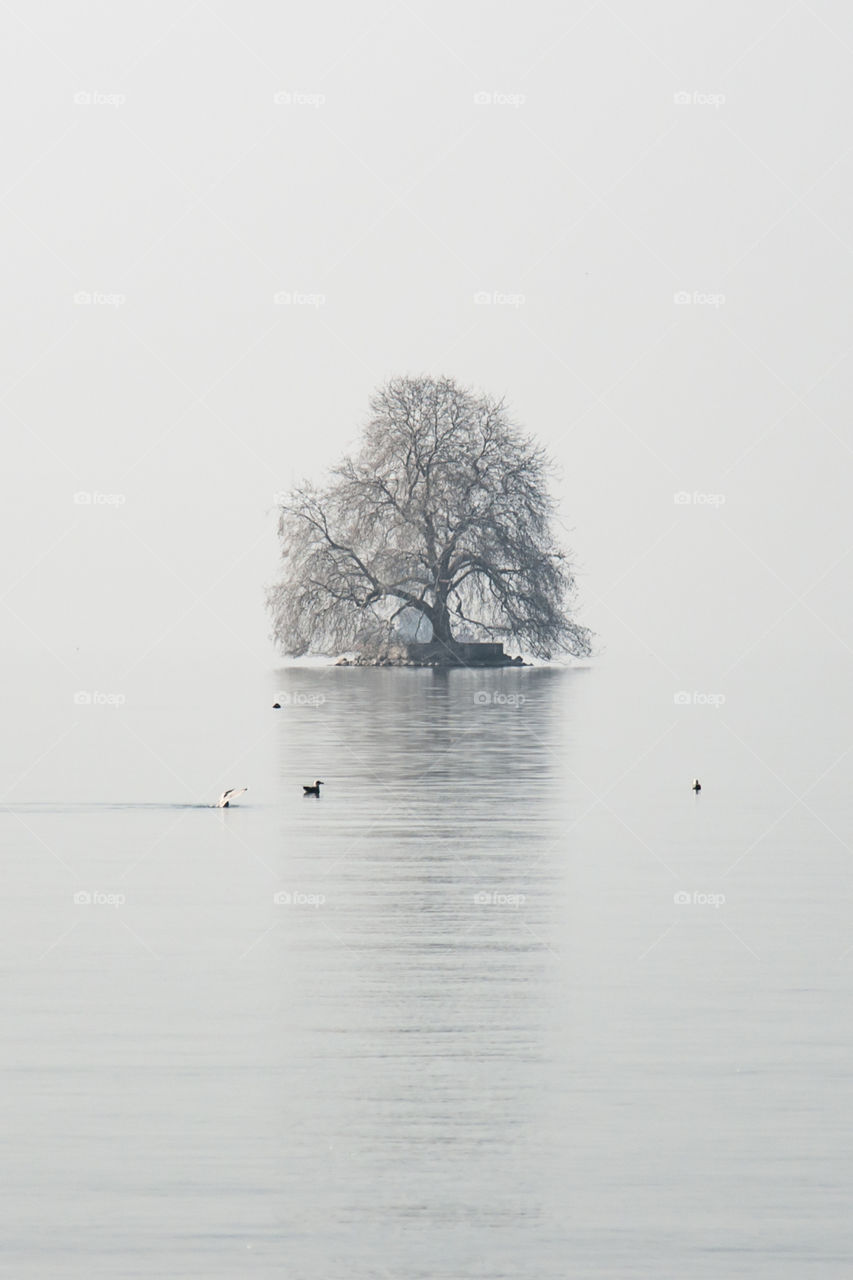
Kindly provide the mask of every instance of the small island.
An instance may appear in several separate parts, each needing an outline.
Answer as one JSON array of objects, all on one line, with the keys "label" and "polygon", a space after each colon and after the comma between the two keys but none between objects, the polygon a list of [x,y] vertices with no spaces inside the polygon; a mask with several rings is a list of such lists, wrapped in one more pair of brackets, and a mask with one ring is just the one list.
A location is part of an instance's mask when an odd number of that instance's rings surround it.
[{"label": "small island", "polygon": [[495,667],[527,665],[521,656],[511,657],[505,653],[503,644],[499,642],[463,642],[455,641],[452,647],[432,642],[417,642],[390,644],[384,653],[359,655],[353,658],[343,656],[336,661],[338,666],[363,665],[417,667]]}]

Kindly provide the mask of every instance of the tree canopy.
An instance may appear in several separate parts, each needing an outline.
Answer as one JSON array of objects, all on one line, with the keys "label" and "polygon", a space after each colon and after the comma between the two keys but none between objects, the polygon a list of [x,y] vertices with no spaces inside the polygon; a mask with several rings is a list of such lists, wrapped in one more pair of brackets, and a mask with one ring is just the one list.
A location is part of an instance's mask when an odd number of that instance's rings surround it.
[{"label": "tree canopy", "polygon": [[279,527],[283,575],[268,595],[276,641],[289,654],[380,651],[414,619],[419,639],[431,639],[450,650],[461,638],[512,641],[538,657],[589,654],[591,633],[571,617],[576,586],[570,562],[553,532],[554,508],[548,485],[550,466],[544,450],[513,423],[503,401],[476,394],[447,378],[397,377],[375,392],[359,451],[341,461],[322,488],[306,482],[293,490],[281,505]]}]

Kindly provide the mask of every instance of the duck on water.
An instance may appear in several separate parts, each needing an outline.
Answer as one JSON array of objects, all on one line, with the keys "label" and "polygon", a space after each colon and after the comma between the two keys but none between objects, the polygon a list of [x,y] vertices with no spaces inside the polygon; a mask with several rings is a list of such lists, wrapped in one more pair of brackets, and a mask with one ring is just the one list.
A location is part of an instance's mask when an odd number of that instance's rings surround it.
[{"label": "duck on water", "polygon": [[310,795],[318,797],[320,796],[320,787],[325,784],[320,780],[315,780],[314,785],[303,784],[303,792],[305,796]]}]

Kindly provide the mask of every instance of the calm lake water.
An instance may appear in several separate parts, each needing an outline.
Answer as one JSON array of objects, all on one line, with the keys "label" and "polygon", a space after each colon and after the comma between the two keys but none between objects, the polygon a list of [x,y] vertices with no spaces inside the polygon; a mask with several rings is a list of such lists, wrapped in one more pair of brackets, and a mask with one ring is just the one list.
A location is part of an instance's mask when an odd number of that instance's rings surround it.
[{"label": "calm lake water", "polygon": [[[3,744],[2,1063],[5,1275],[20,1277],[290,1277],[294,1280],[592,1278],[839,1277],[853,1248],[849,1144],[853,1041],[853,804],[848,779],[850,689],[811,663],[790,697],[749,669],[727,685],[724,704],[684,690],[653,665],[440,673],[308,667],[263,671],[247,659],[175,659],[126,671],[118,660],[6,665]],[[223,788],[249,785],[232,810],[208,808]],[[321,800],[301,796],[302,782],[325,780]]]}]

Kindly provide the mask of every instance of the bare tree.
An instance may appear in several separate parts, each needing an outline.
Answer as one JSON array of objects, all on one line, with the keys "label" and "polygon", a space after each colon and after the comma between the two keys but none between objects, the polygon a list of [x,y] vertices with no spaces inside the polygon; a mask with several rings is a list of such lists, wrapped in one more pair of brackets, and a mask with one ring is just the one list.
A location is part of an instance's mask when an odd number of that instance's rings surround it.
[{"label": "bare tree", "polygon": [[356,457],[345,457],[322,490],[308,484],[296,488],[282,505],[279,527],[284,575],[268,594],[276,638],[284,651],[298,656],[307,652],[378,651],[398,634],[403,614],[421,623],[419,638],[432,639],[452,654],[458,637],[510,640],[545,659],[558,652],[582,655],[590,653],[590,631],[573,621],[568,608],[576,587],[569,562],[552,533],[553,505],[547,486],[549,466],[543,450],[513,424],[502,402],[473,394],[446,378],[395,378],[374,394],[361,448]]}]

